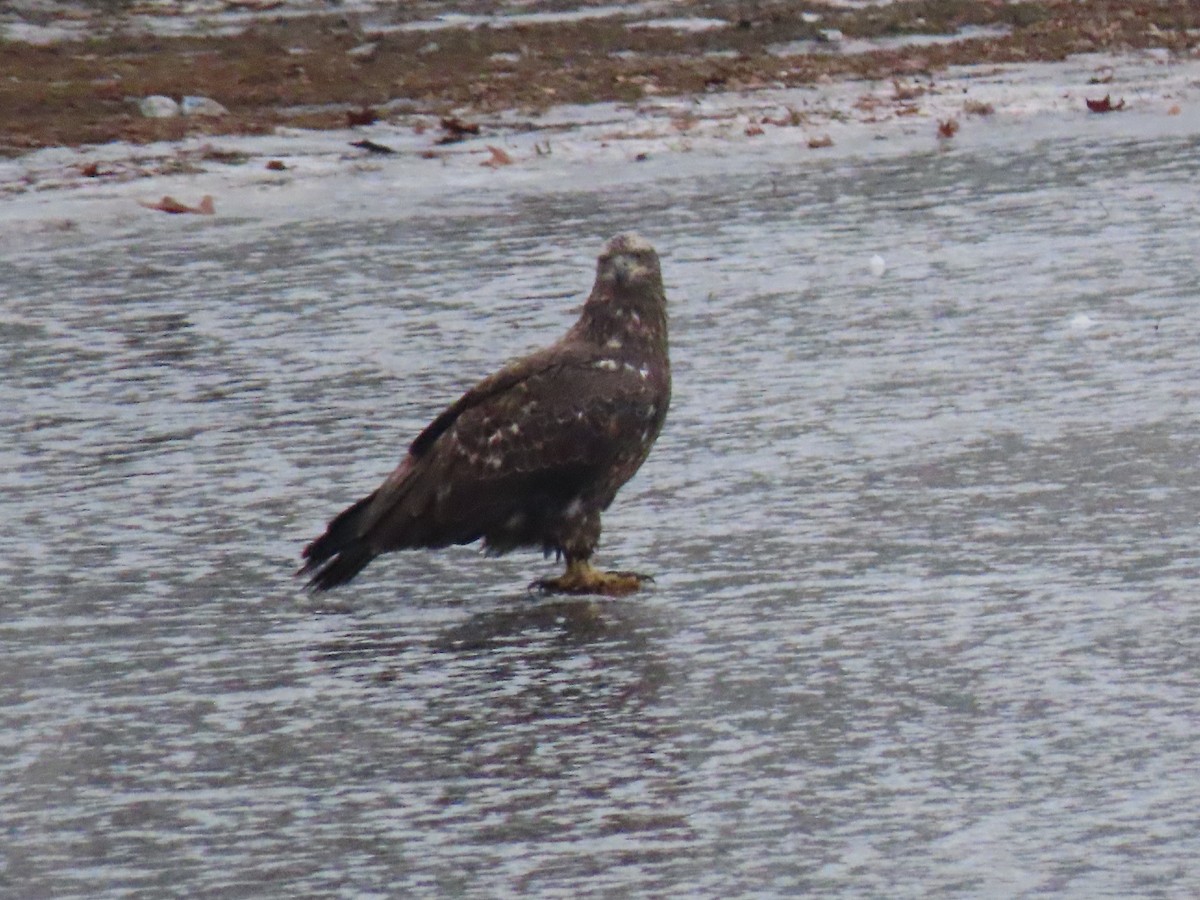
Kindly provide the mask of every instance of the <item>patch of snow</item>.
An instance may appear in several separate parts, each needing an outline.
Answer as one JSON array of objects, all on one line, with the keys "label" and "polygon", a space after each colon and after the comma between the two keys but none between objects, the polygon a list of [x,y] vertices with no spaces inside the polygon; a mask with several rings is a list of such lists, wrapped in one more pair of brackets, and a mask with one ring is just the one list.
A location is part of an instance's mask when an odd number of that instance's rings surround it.
[{"label": "patch of snow", "polygon": [[631,29],[645,28],[650,29],[656,28],[676,30],[683,32],[699,32],[720,29],[729,27],[731,23],[724,19],[697,17],[679,17],[675,18],[662,18],[628,23],[627,27]]},{"label": "patch of snow", "polygon": [[801,40],[769,46],[766,51],[781,57],[834,52],[851,55],[880,50],[895,50],[910,47],[919,47],[953,43],[972,39],[1005,37],[1011,33],[1011,28],[1004,26],[967,26],[952,34],[912,34],[873,39],[847,38],[837,29],[827,29],[820,32],[822,40]]}]

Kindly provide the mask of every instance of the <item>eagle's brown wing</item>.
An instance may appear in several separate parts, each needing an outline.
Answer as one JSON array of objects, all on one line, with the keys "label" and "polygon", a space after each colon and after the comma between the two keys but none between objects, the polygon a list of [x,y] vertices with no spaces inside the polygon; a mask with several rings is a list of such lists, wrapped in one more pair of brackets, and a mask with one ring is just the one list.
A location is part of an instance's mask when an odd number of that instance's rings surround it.
[{"label": "eagle's brown wing", "polygon": [[485,539],[489,549],[499,552],[525,544],[546,544],[545,529],[574,499],[602,510],[642,462],[661,426],[666,409],[658,375],[605,356],[586,345],[560,344],[519,360],[480,382],[441,414],[414,441],[406,458],[379,489],[335,518],[324,535],[305,548],[305,572],[313,573],[312,586],[324,589],[347,581],[380,552],[412,547],[439,547]]}]

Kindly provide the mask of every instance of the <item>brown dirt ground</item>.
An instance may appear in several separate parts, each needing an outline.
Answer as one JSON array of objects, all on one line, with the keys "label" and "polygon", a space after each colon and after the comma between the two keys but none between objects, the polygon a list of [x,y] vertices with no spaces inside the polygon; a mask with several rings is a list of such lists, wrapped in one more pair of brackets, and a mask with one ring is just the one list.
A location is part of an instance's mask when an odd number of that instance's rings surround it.
[{"label": "brown dirt ground", "polygon": [[[348,111],[393,102],[389,109],[436,115],[518,109],[533,113],[554,104],[637,100],[643,97],[809,84],[825,78],[883,79],[935,72],[949,65],[1061,59],[1076,53],[1161,47],[1192,54],[1200,41],[1200,5],[1190,0],[1052,0],[1006,3],[989,0],[911,0],[861,12],[782,0],[696,0],[690,13],[727,19],[733,26],[699,33],[628,27],[623,16],[570,23],[372,34],[342,17],[268,18],[236,36],[164,37],[111,33],[87,40],[42,46],[0,41],[0,154],[15,155],[40,147],[126,140],[138,143],[201,134],[261,133],[282,124],[315,128],[346,127]],[[1005,25],[1013,30],[1006,36],[859,54],[814,54],[781,58],[765,51],[770,45],[814,37],[818,29],[837,28],[848,37],[877,37],[919,33],[950,33],[965,25]],[[217,119],[145,119],[130,100],[154,94],[210,96],[229,108],[230,115]],[[368,60],[346,53],[367,40],[378,43]],[[803,10],[821,13],[819,23],[804,22]]]}]

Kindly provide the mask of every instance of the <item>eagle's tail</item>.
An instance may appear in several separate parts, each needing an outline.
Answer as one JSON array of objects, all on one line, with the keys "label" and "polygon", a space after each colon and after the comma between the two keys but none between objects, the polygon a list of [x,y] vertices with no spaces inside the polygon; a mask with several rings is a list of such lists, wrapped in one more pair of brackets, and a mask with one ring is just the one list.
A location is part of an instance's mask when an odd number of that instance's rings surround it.
[{"label": "eagle's tail", "polygon": [[329,524],[324,534],[310,543],[301,553],[305,562],[297,575],[312,575],[307,585],[310,590],[324,591],[348,582],[372,561],[377,554],[369,545],[364,526],[370,505],[377,495],[373,493],[357,502],[334,518]]}]

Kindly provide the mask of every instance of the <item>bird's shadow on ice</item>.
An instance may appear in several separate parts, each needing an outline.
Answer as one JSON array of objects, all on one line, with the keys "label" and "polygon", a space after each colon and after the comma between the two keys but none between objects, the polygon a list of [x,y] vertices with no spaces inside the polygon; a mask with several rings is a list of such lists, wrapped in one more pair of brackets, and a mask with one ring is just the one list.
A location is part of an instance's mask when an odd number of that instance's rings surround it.
[{"label": "bird's shadow on ice", "polygon": [[388,681],[398,669],[434,663],[438,657],[475,655],[503,650],[524,649],[538,653],[569,652],[588,645],[612,642],[631,646],[646,645],[660,633],[663,624],[654,610],[637,600],[523,595],[518,598],[506,597],[499,606],[475,611],[466,618],[431,633],[416,622],[389,624],[366,623],[313,647],[315,658],[335,670],[365,674],[384,666],[378,680]]},{"label": "bird's shadow on ice", "polygon": [[631,604],[585,598],[527,599],[521,604],[473,614],[465,621],[442,631],[433,641],[432,648],[442,652],[465,652],[491,649],[509,645],[523,636],[536,636],[558,643],[576,646],[619,637],[632,630],[636,624],[635,610]]}]

